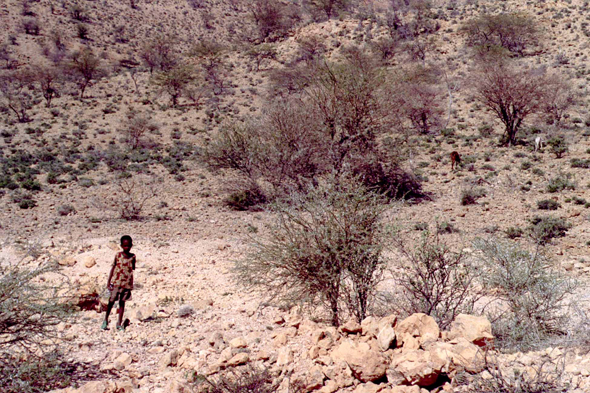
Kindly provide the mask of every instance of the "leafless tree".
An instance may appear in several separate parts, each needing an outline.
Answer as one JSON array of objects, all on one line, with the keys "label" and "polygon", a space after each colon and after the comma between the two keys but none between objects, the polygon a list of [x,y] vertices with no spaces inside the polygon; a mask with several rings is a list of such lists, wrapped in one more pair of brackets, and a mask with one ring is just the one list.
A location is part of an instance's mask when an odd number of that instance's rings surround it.
[{"label": "leafless tree", "polygon": [[46,108],[51,106],[52,99],[58,95],[58,87],[62,80],[62,74],[54,65],[37,65],[32,67],[32,75],[35,82],[38,85],[41,92],[46,101]]},{"label": "leafless tree", "polygon": [[32,108],[34,101],[32,94],[32,80],[30,70],[26,69],[18,69],[20,70],[7,71],[0,74],[0,96],[3,98],[6,105],[16,116],[19,122],[23,123],[30,121],[28,110]]},{"label": "leafless tree", "polygon": [[69,63],[69,67],[71,71],[71,74],[80,90],[80,98],[83,98],[86,88],[92,84],[92,81],[96,79],[100,74],[100,59],[94,55],[93,50],[89,48],[85,48],[81,50],[74,52],[71,57],[71,61]]},{"label": "leafless tree", "polygon": [[543,111],[547,106],[547,96],[548,78],[544,73],[521,69],[503,61],[496,61],[483,64],[473,78],[475,82],[476,97],[480,102],[491,110],[505,126],[505,135],[504,144],[513,145],[516,141],[516,136],[524,120],[531,114]]}]

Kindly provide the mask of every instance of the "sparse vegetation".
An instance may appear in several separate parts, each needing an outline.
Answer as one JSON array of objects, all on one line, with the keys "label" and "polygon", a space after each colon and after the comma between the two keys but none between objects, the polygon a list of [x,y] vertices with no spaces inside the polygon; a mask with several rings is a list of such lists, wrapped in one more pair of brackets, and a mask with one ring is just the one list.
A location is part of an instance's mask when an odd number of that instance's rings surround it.
[{"label": "sparse vegetation", "polygon": [[559,237],[564,237],[567,231],[571,228],[571,224],[567,223],[565,219],[548,216],[543,217],[535,216],[531,221],[532,226],[528,227],[532,237],[539,245],[546,245],[553,239]]},{"label": "sparse vegetation", "polygon": [[494,334],[499,339],[498,343],[505,348],[514,348],[525,351],[535,347],[543,340],[552,335],[561,334],[564,328],[564,299],[575,290],[575,285],[573,281],[552,269],[547,257],[538,252],[532,253],[521,248],[514,242],[495,239],[487,240],[479,239],[475,244],[478,249],[482,251],[481,259],[483,271],[480,277],[488,290],[492,290],[500,303],[495,309],[491,308]]},{"label": "sparse vegetation", "polygon": [[366,316],[372,302],[376,285],[379,281],[384,267],[379,218],[383,207],[380,199],[360,184],[352,180],[347,182],[313,189],[293,200],[290,205],[276,205],[278,219],[267,238],[255,242],[253,252],[246,258],[238,262],[235,267],[236,282],[261,292],[273,298],[288,302],[303,302],[309,305],[324,305],[334,326],[338,326],[347,313],[360,322]]},{"label": "sparse vegetation", "polygon": [[419,313],[424,313],[435,318],[442,329],[446,328],[459,313],[472,313],[475,302],[480,298],[481,294],[476,285],[477,269],[462,253],[452,252],[449,248],[438,236],[427,233],[423,233],[420,244],[413,250],[408,250],[402,241],[395,239],[396,248],[405,257],[407,265],[397,280],[398,285],[402,288],[401,299],[397,302],[406,314]]}]

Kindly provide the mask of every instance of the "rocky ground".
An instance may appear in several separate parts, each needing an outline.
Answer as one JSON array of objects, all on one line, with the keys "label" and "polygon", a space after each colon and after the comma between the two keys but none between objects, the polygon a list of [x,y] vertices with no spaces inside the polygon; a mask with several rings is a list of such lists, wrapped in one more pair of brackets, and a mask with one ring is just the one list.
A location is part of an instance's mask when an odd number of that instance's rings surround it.
[{"label": "rocky ground", "polygon": [[[321,309],[306,312],[278,305],[258,293],[247,293],[231,273],[235,261],[246,255],[253,239],[264,238],[276,217],[270,211],[233,211],[222,201],[240,185],[234,173],[212,171],[201,162],[199,154],[224,121],[242,120],[261,111],[271,73],[298,57],[299,42],[312,36],[325,43],[327,58],[347,43],[363,44],[383,35],[383,25],[347,16],[304,25],[274,44],[278,58],[264,61],[258,70],[242,50],[238,35],[252,34],[248,8],[235,1],[211,1],[201,8],[164,0],[139,2],[138,10],[116,1],[83,2],[90,17],[90,41],[74,38],[79,21],[71,18],[72,2],[30,1],[42,27],[40,36],[22,32],[23,2],[7,1],[0,4],[0,38],[18,67],[44,58],[55,30],[63,31],[68,52],[87,46],[93,48],[110,74],[89,86],[82,101],[75,87],[65,86],[48,109],[40,97],[31,111],[32,122],[17,123],[9,110],[1,111],[1,159],[7,159],[20,149],[38,151],[51,146],[53,155],[78,168],[93,153],[126,146],[121,131],[131,110],[148,113],[160,129],[146,138],[160,146],[162,152],[180,142],[192,146],[178,177],[159,161],[133,171],[136,190],[155,194],[145,203],[141,220],[121,220],[121,173],[103,163],[77,177],[63,175],[59,183],[49,183],[45,171],[36,176],[42,187],[33,193],[37,207],[23,210],[15,200],[15,191],[2,189],[0,196],[0,263],[36,264],[40,260],[57,260],[77,296],[105,295],[106,280],[121,234],[131,234],[138,260],[133,295],[124,312],[131,322],[125,332],[115,331],[113,314],[108,332],[99,329],[104,315],[93,309],[78,312],[57,327],[58,343],[66,359],[88,375],[62,393],[190,392],[196,389],[196,373],[214,379],[226,371],[256,365],[272,371],[279,392],[424,393],[428,391],[469,392],[477,381],[494,381],[498,376],[484,362],[485,346],[492,347],[491,327],[484,317],[460,316],[448,331],[443,331],[426,315],[399,315],[395,303],[359,324],[349,321],[339,329],[328,326]],[[408,141],[409,158],[405,165],[421,174],[430,199],[421,203],[399,202],[389,204],[382,220],[388,225],[399,227],[410,245],[422,233],[414,228],[454,228],[439,235],[452,250],[472,254],[474,238],[503,237],[509,228],[523,228],[525,235],[513,240],[528,248],[531,243],[525,232],[535,215],[554,214],[572,224],[565,237],[555,239],[543,248],[555,269],[580,282],[574,303],[581,314],[571,314],[572,325],[580,325],[580,315],[590,315],[590,294],[588,290],[590,214],[585,199],[589,199],[590,169],[572,166],[572,159],[588,160],[590,149],[590,119],[586,104],[588,91],[586,5],[580,0],[557,2],[474,2],[434,1],[442,28],[432,37],[434,46],[427,60],[445,68],[457,86],[449,126],[455,134],[418,136]],[[517,61],[523,66],[552,70],[566,76],[580,96],[559,129],[546,125],[542,118],[529,117],[526,127],[528,145],[497,147],[503,126],[473,101],[469,77],[472,65],[459,27],[463,21],[484,11],[498,12],[503,9],[534,14],[543,30],[543,52]],[[140,64],[138,53],[146,38],[163,31],[175,36],[184,46],[207,37],[221,40],[229,48],[222,55],[227,88],[195,107],[184,101],[177,109],[169,107],[169,98],[153,87],[149,70],[138,66],[135,75],[120,64]],[[576,336],[534,352],[505,354],[490,352],[487,358],[508,376],[515,369],[534,378],[540,367],[564,366],[563,381],[571,381],[571,393],[590,392],[590,356],[583,338]],[[563,133],[570,149],[559,159],[547,148],[533,152],[533,128],[539,128],[545,137]],[[566,172],[576,187],[553,193],[546,190],[550,180]],[[486,194],[470,205],[460,204],[463,192],[478,187]],[[458,150],[465,164],[456,171],[450,169],[449,153]],[[537,202],[550,198],[561,205],[552,213],[538,209]],[[404,67],[411,61],[402,54],[391,62],[390,68]],[[481,125],[491,125],[491,136],[481,136]],[[398,256],[389,252],[390,263],[396,264]]]}]

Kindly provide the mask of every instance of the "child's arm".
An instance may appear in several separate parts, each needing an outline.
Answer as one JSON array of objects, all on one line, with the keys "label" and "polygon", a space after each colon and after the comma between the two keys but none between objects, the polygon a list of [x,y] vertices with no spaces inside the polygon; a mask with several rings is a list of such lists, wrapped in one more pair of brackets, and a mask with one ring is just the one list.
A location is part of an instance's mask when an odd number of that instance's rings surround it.
[{"label": "child's arm", "polygon": [[107,287],[110,291],[112,289],[111,278],[112,280],[112,275],[113,275],[117,260],[117,257],[115,257],[115,259],[109,274],[107,282]]}]

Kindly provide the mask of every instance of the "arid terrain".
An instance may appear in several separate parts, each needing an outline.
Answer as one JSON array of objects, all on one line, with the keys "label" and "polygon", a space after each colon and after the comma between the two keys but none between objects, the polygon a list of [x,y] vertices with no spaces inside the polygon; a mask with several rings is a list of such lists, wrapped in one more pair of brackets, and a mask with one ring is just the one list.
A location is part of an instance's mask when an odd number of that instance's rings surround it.
[{"label": "arid terrain", "polygon": [[[0,4],[0,252],[2,285],[10,284],[10,270],[58,266],[32,282],[62,284],[59,295],[74,308],[47,331],[40,346],[57,355],[58,376],[37,375],[49,382],[25,385],[15,368],[0,368],[7,391],[81,393],[160,392],[354,392],[590,392],[590,141],[589,82],[590,6],[587,1],[462,0],[352,1],[196,0],[3,0]],[[268,288],[252,286],[234,268],[254,250],[253,244],[275,238],[284,217],[274,202],[284,202],[297,212],[294,195],[355,175],[364,187],[384,192],[378,221],[383,271],[371,292],[375,299],[360,322],[343,306],[339,326],[332,326],[328,302],[272,298]],[[523,290],[515,284],[492,314],[485,304],[507,288],[476,277],[468,288],[487,289],[468,312],[450,325],[402,305],[400,281],[413,262],[404,250],[417,250],[426,231],[461,259],[459,275],[437,284],[446,289],[482,257],[477,238],[540,254],[546,262],[532,299],[566,321],[531,340],[507,333],[498,309],[510,310],[510,294]],[[123,234],[132,235],[137,262],[133,294],[124,311],[130,325],[123,331],[116,331],[114,311],[107,331],[101,330],[107,277]],[[0,324],[0,351],[25,365],[37,358],[16,345],[6,344],[10,326]],[[271,375],[260,386],[238,389],[240,375],[263,379],[263,370]],[[554,279],[576,284],[558,299],[543,295],[559,288]],[[0,295],[0,320],[16,310]],[[460,154],[461,163],[451,170],[452,151]],[[514,253],[517,265],[528,258]]]}]

